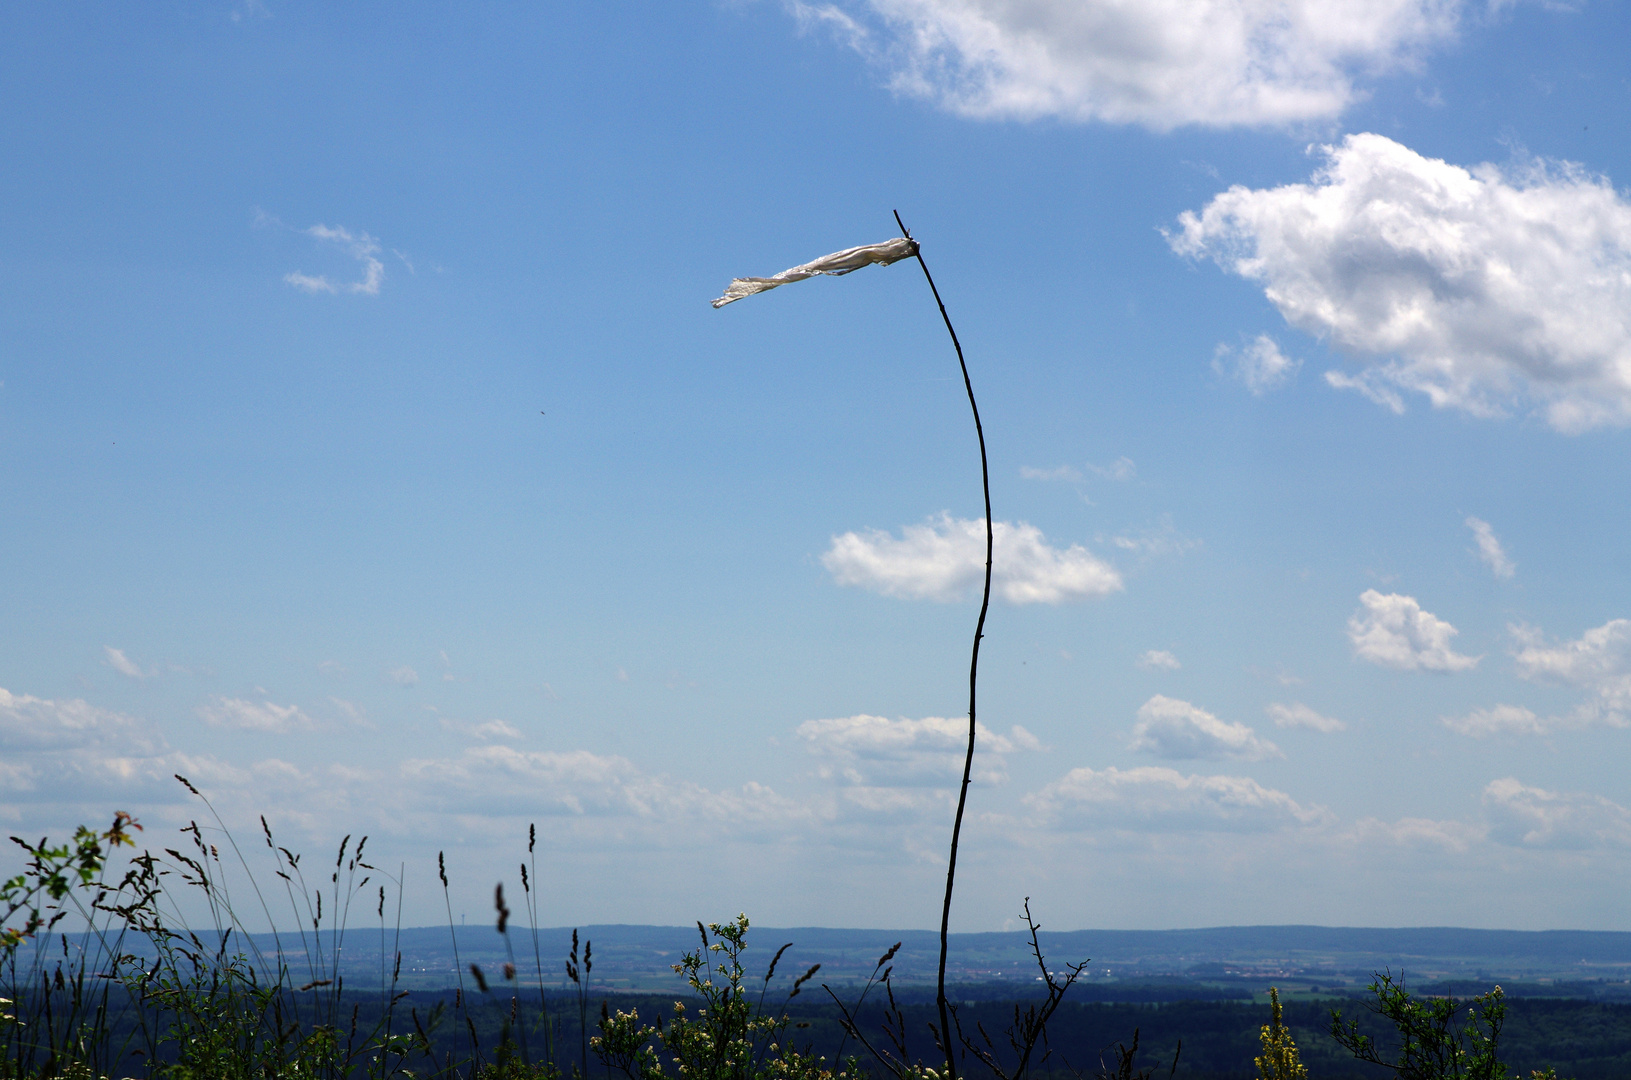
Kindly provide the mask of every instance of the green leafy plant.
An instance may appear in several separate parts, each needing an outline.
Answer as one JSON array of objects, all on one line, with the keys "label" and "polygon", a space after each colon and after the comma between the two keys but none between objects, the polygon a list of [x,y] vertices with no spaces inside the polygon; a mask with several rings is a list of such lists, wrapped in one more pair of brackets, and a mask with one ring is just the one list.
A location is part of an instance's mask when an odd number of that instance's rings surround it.
[{"label": "green leafy plant", "polygon": [[1331,1010],[1331,1037],[1360,1060],[1387,1067],[1403,1080],[1505,1080],[1509,1073],[1498,1057],[1499,1036],[1507,1013],[1504,993],[1500,987],[1464,1002],[1449,997],[1425,999],[1413,996],[1389,972],[1376,975],[1369,988],[1377,1000],[1371,1008],[1395,1028],[1399,1041],[1396,1060],[1388,1061],[1374,1038],[1361,1032],[1358,1021],[1344,1021],[1338,1009]]},{"label": "green leafy plant", "polygon": [[64,904],[73,886],[90,886],[101,876],[110,849],[123,845],[135,846],[129,831],[143,828],[129,813],[117,812],[109,829],[100,833],[81,825],[70,843],[52,846],[45,837],[33,845],[13,835],[10,840],[28,853],[29,860],[23,871],[0,884],[0,958],[11,956],[24,941],[55,925],[68,913]]},{"label": "green leafy plant", "polygon": [[[837,1068],[788,1043],[789,1015],[783,1010],[765,1010],[763,1000],[778,963],[789,946],[782,946],[766,971],[756,998],[751,995],[743,959],[749,920],[741,915],[729,922],[698,926],[702,948],[685,954],[674,969],[701,999],[699,1006],[676,1001],[667,1024],[643,1025],[635,1009],[613,1012],[603,1003],[598,1035],[591,1040],[591,1049],[608,1068],[615,1068],[633,1080],[817,1080],[850,1080],[856,1069],[853,1060]],[[816,963],[795,980],[785,1000],[791,1000],[820,968]]]}]

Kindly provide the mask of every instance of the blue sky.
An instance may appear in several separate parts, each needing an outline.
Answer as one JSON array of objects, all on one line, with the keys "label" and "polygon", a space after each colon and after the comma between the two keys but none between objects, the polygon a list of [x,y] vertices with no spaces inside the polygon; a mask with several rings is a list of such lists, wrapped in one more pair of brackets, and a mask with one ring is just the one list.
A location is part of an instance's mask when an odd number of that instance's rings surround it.
[{"label": "blue sky", "polygon": [[910,262],[795,285],[715,311],[724,284],[895,235],[893,208],[917,234],[966,347],[990,447],[999,586],[983,655],[981,745],[954,927],[1008,926],[1026,894],[1052,926],[1163,927],[1277,922],[1631,929],[1621,897],[1631,858],[1631,586],[1625,554],[1631,412],[1631,13],[1612,3],[1308,0],[1125,6],[1092,0],[885,0],[512,6],[251,3],[10,5],[0,17],[0,715],[0,825],[30,836],[131,810],[158,839],[201,811],[169,776],[187,774],[240,831],[264,814],[290,848],[327,851],[349,832],[407,870],[407,922],[434,921],[434,852],[457,868],[455,909],[482,912],[538,822],[545,922],[684,922],[745,911],[761,923],[930,927],[938,913],[978,571],[979,463],[956,365],[921,275]]}]

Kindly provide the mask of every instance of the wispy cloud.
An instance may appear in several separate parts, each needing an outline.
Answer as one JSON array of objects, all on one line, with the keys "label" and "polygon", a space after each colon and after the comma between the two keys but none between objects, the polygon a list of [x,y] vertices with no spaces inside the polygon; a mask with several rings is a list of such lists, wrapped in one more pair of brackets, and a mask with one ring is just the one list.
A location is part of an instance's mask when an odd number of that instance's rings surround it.
[{"label": "wispy cloud", "polygon": [[231,21],[240,22],[272,18],[271,12],[262,0],[241,0],[230,13]]},{"label": "wispy cloud", "polygon": [[385,276],[384,264],[379,257],[381,248],[377,240],[365,232],[353,233],[345,227],[316,224],[302,231],[320,242],[337,248],[356,260],[362,266],[362,278],[348,282],[335,282],[325,275],[312,276],[298,271],[292,271],[284,276],[285,282],[305,292],[334,294],[343,293],[378,295]]},{"label": "wispy cloud", "polygon": [[403,665],[388,672],[387,677],[396,684],[404,686],[413,686],[419,684],[420,678],[414,667],[407,665]]},{"label": "wispy cloud", "polygon": [[[923,525],[905,526],[899,539],[884,531],[850,532],[835,537],[821,560],[839,585],[858,586],[890,596],[941,601],[959,600],[981,587],[985,558],[985,522],[977,519],[957,519],[944,512]],[[1026,523],[997,522],[994,526],[993,595],[1012,604],[1055,603],[1100,597],[1123,589],[1117,570],[1078,544],[1062,550],[1049,545],[1040,530]]]},{"label": "wispy cloud", "polygon": [[1300,702],[1294,702],[1289,705],[1278,703],[1272,703],[1264,710],[1279,728],[1303,728],[1326,733],[1333,733],[1346,729],[1346,724],[1341,720],[1321,714]]},{"label": "wispy cloud", "polygon": [[104,663],[119,673],[138,680],[143,680],[153,677],[153,672],[145,671],[137,664],[126,656],[123,650],[104,645]]},{"label": "wispy cloud", "polygon": [[505,740],[518,740],[523,737],[522,733],[512,725],[502,720],[496,719],[478,723],[446,718],[440,718],[439,722],[443,729],[466,737],[482,741]]},{"label": "wispy cloud", "polygon": [[1022,466],[1019,472],[1022,478],[1041,481],[1064,481],[1076,484],[1084,483],[1088,474],[1098,479],[1113,482],[1126,482],[1136,476],[1136,466],[1133,459],[1123,456],[1104,466],[1088,463],[1084,465],[1085,472],[1069,465],[1046,468]]},{"label": "wispy cloud", "polygon": [[[624,757],[580,751],[522,751],[505,745],[470,747],[454,758],[414,759],[403,764],[399,776],[424,793],[425,800],[443,813],[508,814],[520,803],[533,812],[573,818],[597,818],[647,823],[642,840],[670,846],[692,837],[700,844],[710,835],[768,832],[784,836],[789,825],[812,816],[809,808],[752,781],[736,789],[711,790],[692,782],[647,772]],[[697,827],[675,828],[675,822],[695,823]],[[630,837],[617,838],[626,845]]]},{"label": "wispy cloud", "polygon": [[1021,467],[1020,474],[1022,478],[1043,481],[1058,481],[1079,482],[1084,479],[1083,474],[1073,467],[1066,465],[1047,469],[1043,469],[1026,466]]},{"label": "wispy cloud", "polygon": [[135,753],[156,753],[164,746],[162,737],[148,724],[128,715],[94,706],[82,699],[43,699],[24,694],[14,694],[0,687],[0,748],[11,752],[80,750],[97,744],[113,744]]},{"label": "wispy cloud", "polygon": [[1230,758],[1257,760],[1284,756],[1276,745],[1259,737],[1253,729],[1243,724],[1226,722],[1187,701],[1154,695],[1139,708],[1129,749],[1148,752],[1166,759],[1221,759]]},{"label": "wispy cloud", "polygon": [[1135,532],[1131,530],[1112,536],[1109,542],[1117,548],[1146,557],[1152,557],[1183,554],[1201,546],[1201,540],[1186,536],[1179,532],[1169,515],[1163,515],[1157,524]]},{"label": "wispy cloud", "polygon": [[1185,775],[1167,767],[1143,767],[1127,770],[1111,767],[1101,770],[1077,767],[1024,800],[1046,825],[1056,828],[1114,828],[1148,832],[1211,831],[1265,831],[1319,825],[1332,819],[1324,807],[1301,805],[1284,792],[1268,788],[1247,777]]},{"label": "wispy cloud", "polygon": [[1477,547],[1476,552],[1479,558],[1489,566],[1496,578],[1509,579],[1515,575],[1515,564],[1511,561],[1489,523],[1476,517],[1470,516],[1465,519],[1466,526],[1472,530]]},{"label": "wispy cloud", "polygon": [[1594,794],[1557,792],[1528,786],[1511,776],[1489,783],[1483,794],[1484,811],[1490,823],[1490,837],[1507,845],[1534,848],[1552,848],[1580,850],[1631,845],[1631,812],[1617,803]]},{"label": "wispy cloud", "polygon": [[1406,670],[1419,670],[1448,673],[1468,670],[1476,666],[1481,658],[1457,654],[1450,645],[1459,632],[1453,625],[1424,610],[1413,597],[1400,594],[1382,594],[1375,590],[1368,590],[1359,597],[1362,607],[1348,620],[1348,634],[1357,657],[1380,666]]},{"label": "wispy cloud", "polygon": [[[797,736],[821,761],[820,776],[847,784],[871,787],[952,787],[958,783],[965,760],[968,720],[960,718],[893,719],[863,714],[849,717],[806,721],[797,728]],[[977,736],[974,781],[993,784],[1007,779],[1006,757],[1016,752],[1041,750],[1041,744],[1024,728],[1017,725],[1004,737],[981,725]]]},{"label": "wispy cloud", "polygon": [[1556,718],[1542,718],[1526,707],[1503,704],[1498,704],[1490,708],[1474,710],[1463,716],[1449,716],[1440,718],[1443,724],[1456,733],[1478,738],[1500,735],[1522,735],[1543,736],[1553,733],[1563,726]]},{"label": "wispy cloud", "polygon": [[1155,670],[1178,670],[1182,666],[1179,660],[1172,652],[1163,650],[1149,650],[1140,655],[1137,665],[1143,668]]},{"label": "wispy cloud", "polygon": [[1115,482],[1125,482],[1134,478],[1137,472],[1135,462],[1130,457],[1122,456],[1104,466],[1100,466],[1089,463],[1085,466],[1088,471],[1098,478]]},{"label": "wispy cloud", "polygon": [[1200,212],[1184,212],[1168,242],[1181,254],[1212,258],[1226,270],[1261,284],[1289,324],[1330,341],[1361,364],[1358,372],[1327,374],[1330,385],[1359,391],[1396,412],[1404,409],[1400,391],[1423,394],[1433,405],[1489,418],[1533,405],[1562,433],[1631,423],[1631,204],[1608,180],[1569,163],[1532,161],[1504,170],[1488,163],[1468,169],[1426,157],[1379,134],[1354,134],[1321,150],[1325,160],[1309,182],[1256,191],[1239,185],[1217,196]]},{"label": "wispy cloud", "polygon": [[1301,367],[1301,361],[1286,357],[1281,351],[1276,341],[1267,334],[1259,334],[1253,341],[1238,349],[1221,342],[1216,348],[1212,364],[1214,371],[1238,380],[1255,396],[1260,396],[1290,381]]},{"label": "wispy cloud", "polygon": [[314,721],[296,705],[281,706],[269,701],[254,702],[246,699],[217,696],[196,710],[198,716],[210,724],[243,730],[281,734],[314,727]]}]

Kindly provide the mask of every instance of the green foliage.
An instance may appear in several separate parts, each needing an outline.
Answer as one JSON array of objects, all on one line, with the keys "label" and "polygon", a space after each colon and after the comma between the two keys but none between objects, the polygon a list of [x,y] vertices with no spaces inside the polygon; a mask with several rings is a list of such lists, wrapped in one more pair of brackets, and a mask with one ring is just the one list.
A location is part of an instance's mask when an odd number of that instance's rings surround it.
[{"label": "green foliage", "polygon": [[[1331,1036],[1358,1059],[1391,1068],[1401,1080],[1507,1080],[1507,1068],[1498,1059],[1498,1042],[1508,1009],[1500,986],[1465,1003],[1452,998],[1417,999],[1387,973],[1378,975],[1369,987],[1377,1000],[1372,1009],[1394,1026],[1400,1043],[1396,1062],[1386,1061],[1374,1039],[1360,1032],[1358,1021],[1344,1021],[1338,1009],[1331,1012]],[[1457,1026],[1465,1005],[1465,1020]]]},{"label": "green foliage", "polygon": [[[848,1080],[855,1067],[833,1069],[823,1058],[811,1056],[787,1043],[790,1017],[785,1011],[764,1011],[762,999],[776,968],[773,960],[764,977],[757,1000],[750,997],[742,960],[749,920],[741,914],[734,921],[701,927],[701,949],[686,953],[674,969],[702,999],[702,1005],[691,1010],[682,1002],[675,1002],[669,1024],[642,1025],[637,1010],[612,1012],[603,1005],[599,1032],[590,1046],[603,1063],[622,1072],[632,1080],[801,1080]],[[789,1000],[817,970],[818,964],[794,984]]]},{"label": "green foliage", "polygon": [[53,847],[46,838],[34,845],[14,836],[10,839],[30,854],[25,870],[0,884],[0,961],[9,958],[23,942],[53,925],[67,914],[63,904],[73,886],[88,886],[98,879],[104,869],[108,848],[135,844],[128,831],[143,828],[128,814],[120,810],[115,816],[109,830],[99,833],[80,825],[71,842]]}]

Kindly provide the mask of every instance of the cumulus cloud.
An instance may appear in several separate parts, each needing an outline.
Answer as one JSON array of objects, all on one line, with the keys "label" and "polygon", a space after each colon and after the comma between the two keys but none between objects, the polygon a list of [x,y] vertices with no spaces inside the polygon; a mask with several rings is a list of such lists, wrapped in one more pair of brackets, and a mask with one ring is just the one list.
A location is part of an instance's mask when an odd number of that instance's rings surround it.
[{"label": "cumulus cloud", "polygon": [[1585,632],[1578,640],[1551,643],[1539,629],[1522,625],[1508,627],[1518,646],[1514,654],[1517,672],[1523,678],[1561,683],[1590,691],[1592,695],[1565,721],[1552,721],[1553,725],[1566,722],[1576,726],[1602,725],[1622,728],[1631,722],[1631,636],[1631,620],[1616,619]]},{"label": "cumulus cloud", "polygon": [[1226,270],[1263,284],[1267,296],[1291,325],[1329,340],[1361,364],[1357,374],[1328,373],[1331,385],[1357,390],[1396,411],[1404,407],[1399,391],[1424,393],[1434,406],[1490,417],[1533,405],[1562,433],[1631,422],[1631,206],[1608,181],[1571,164],[1533,162],[1504,170],[1488,163],[1468,169],[1426,157],[1379,134],[1356,134],[1321,150],[1326,160],[1309,183],[1254,190],[1238,185],[1217,196],[1199,213],[1185,212],[1169,241],[1179,254],[1210,257]]},{"label": "cumulus cloud", "polygon": [[1631,846],[1631,813],[1624,807],[1605,798],[1587,793],[1561,793],[1524,785],[1515,778],[1508,777],[1491,782],[1484,790],[1483,801],[1492,839],[1507,845],[1532,848],[1588,849]]},{"label": "cumulus cloud", "polygon": [[1253,729],[1243,724],[1226,722],[1191,703],[1157,694],[1151,697],[1138,711],[1129,749],[1148,752],[1167,759],[1210,759],[1237,758],[1255,760],[1284,756],[1273,743],[1258,737]]},{"label": "cumulus cloud", "polygon": [[[957,519],[944,512],[924,524],[905,527],[899,539],[884,531],[850,532],[835,537],[821,560],[838,584],[858,586],[891,596],[944,601],[958,600],[978,590],[983,579],[985,556],[985,522],[980,519]],[[1119,572],[1078,544],[1062,550],[1049,545],[1040,530],[1026,523],[997,522],[994,527],[992,595],[1013,604],[1052,603],[1103,596],[1124,588]]]},{"label": "cumulus cloud", "polygon": [[1148,650],[1139,656],[1138,665],[1143,668],[1155,670],[1177,670],[1181,668],[1181,664],[1177,657],[1169,651],[1161,650]]},{"label": "cumulus cloud", "polygon": [[1304,728],[1326,733],[1333,733],[1346,729],[1346,724],[1341,720],[1321,714],[1300,702],[1290,704],[1272,703],[1264,710],[1279,728]]},{"label": "cumulus cloud", "polygon": [[1151,0],[1139,4],[1106,0],[842,0],[795,0],[790,4],[806,23],[823,22],[844,41],[889,70],[896,90],[924,98],[961,115],[984,118],[1041,118],[1140,124],[1160,131],[1183,125],[1218,127],[1270,125],[1334,118],[1363,93],[1355,77],[1411,64],[1424,51],[1455,36],[1463,0]]},{"label": "cumulus cloud", "polygon": [[114,648],[110,646],[104,646],[104,662],[122,675],[140,680],[144,680],[151,677],[151,673],[145,671],[138,665],[127,657],[123,650]]},{"label": "cumulus cloud", "polygon": [[295,730],[311,728],[315,726],[311,718],[296,705],[280,706],[268,701],[255,702],[244,699],[217,696],[196,710],[199,717],[210,724],[243,730],[282,734]]},{"label": "cumulus cloud", "polygon": [[1101,770],[1078,767],[1025,799],[1042,820],[1063,828],[1089,828],[1104,826],[1133,830],[1168,831],[1260,831],[1319,824],[1331,819],[1324,807],[1300,805],[1284,792],[1268,788],[1247,777],[1185,775],[1166,767],[1142,767],[1124,771],[1111,767]]},{"label": "cumulus cloud", "polygon": [[1213,368],[1218,374],[1232,377],[1243,383],[1254,396],[1259,396],[1290,381],[1300,368],[1302,362],[1285,356],[1274,339],[1266,334],[1260,334],[1250,343],[1238,350],[1226,344],[1219,344],[1214,353]]},{"label": "cumulus cloud", "polygon": [[1473,532],[1479,558],[1488,565],[1495,576],[1501,579],[1511,579],[1515,573],[1515,564],[1511,561],[1489,523],[1476,517],[1470,516],[1465,519],[1466,526]]},{"label": "cumulus cloud", "polygon": [[[965,759],[968,721],[963,718],[892,719],[864,714],[843,718],[813,720],[802,723],[795,734],[821,760],[821,777],[867,788],[946,787],[958,784]],[[1007,779],[1005,755],[1042,749],[1039,742],[1023,727],[1015,725],[1005,737],[980,724],[977,735],[973,780],[983,783],[998,783]]]},{"label": "cumulus cloud", "polygon": [[1362,607],[1348,620],[1348,634],[1358,657],[1381,666],[1407,670],[1455,672],[1474,668],[1481,658],[1457,654],[1451,647],[1451,640],[1460,633],[1453,625],[1424,610],[1414,598],[1399,594],[1382,594],[1372,588],[1360,596]]},{"label": "cumulus cloud", "polygon": [[323,275],[314,276],[295,271],[284,275],[285,282],[304,292],[336,294],[343,292],[355,294],[378,295],[384,278],[384,268],[379,256],[381,249],[377,240],[365,232],[353,233],[344,227],[316,224],[302,231],[321,242],[338,248],[362,264],[362,276],[359,280],[338,283]]}]

